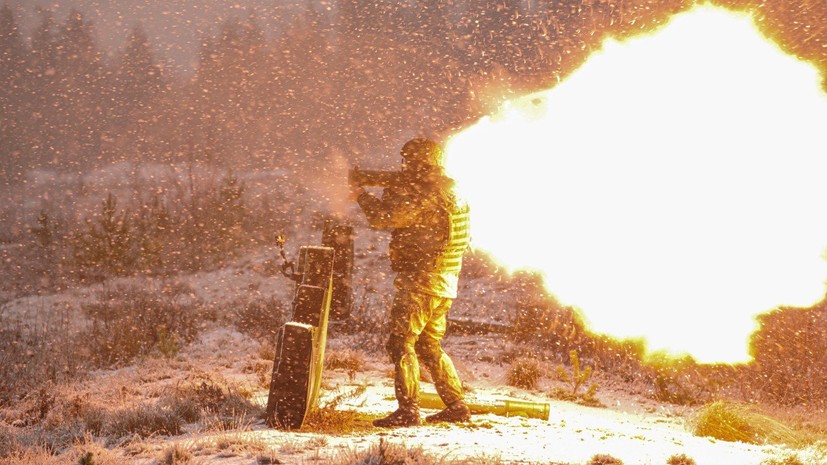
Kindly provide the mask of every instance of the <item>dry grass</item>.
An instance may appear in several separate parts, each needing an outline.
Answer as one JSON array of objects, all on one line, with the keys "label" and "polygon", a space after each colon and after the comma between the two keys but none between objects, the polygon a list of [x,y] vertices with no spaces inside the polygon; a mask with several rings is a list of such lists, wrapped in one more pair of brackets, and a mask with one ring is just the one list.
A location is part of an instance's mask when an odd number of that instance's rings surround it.
[{"label": "dry grass", "polygon": [[368,450],[360,452],[353,452],[344,457],[340,460],[335,462],[331,462],[331,465],[407,465],[411,464],[422,465],[434,465],[447,463],[445,460],[433,457],[425,453],[422,447],[410,448],[402,444],[392,444],[380,439],[379,445],[371,446]]},{"label": "dry grass", "polygon": [[88,434],[59,454],[43,446],[18,447],[7,455],[0,455],[0,463],[5,463],[17,465],[120,465],[124,463],[123,459],[120,455],[96,442],[92,437]]},{"label": "dry grass", "polygon": [[[339,459],[323,462],[329,465],[502,465],[509,462],[500,457],[483,454],[471,457],[455,458],[450,457],[451,452],[428,453],[421,447],[410,447],[402,443],[390,443],[381,438],[379,443],[371,446],[367,450],[357,451],[351,451]],[[556,462],[542,462],[542,465],[563,465]],[[621,462],[610,462],[613,464]]]},{"label": "dry grass", "polygon": [[259,360],[254,360],[245,366],[245,373],[249,373],[254,374],[258,387],[269,389],[274,364],[273,360],[265,360],[257,359]]},{"label": "dry grass", "polygon": [[141,287],[137,285],[121,285],[105,288],[97,294],[96,301],[82,306],[83,313],[90,319],[91,324],[87,336],[88,356],[101,367],[120,362],[128,362],[140,355],[145,355],[155,351],[167,357],[175,357],[183,344],[191,341],[205,322],[215,320],[214,312],[194,298],[192,290],[185,286],[169,284],[156,289]]},{"label": "dry grass", "polygon": [[[827,416],[823,410],[819,411],[815,409],[811,409],[804,406],[794,407],[785,407],[770,405],[762,405],[762,411],[768,415],[793,429],[799,437],[801,444],[810,445],[817,445],[822,444],[827,445]],[[825,450],[825,458],[827,458],[827,450]]]},{"label": "dry grass", "polygon": [[[289,308],[281,301],[275,298],[251,298],[244,296],[230,306],[234,313],[233,325],[240,331],[250,335],[259,340],[269,340],[274,339],[282,325],[287,321]],[[272,360],[272,357],[267,359]]]},{"label": "dry grass", "polygon": [[188,448],[176,443],[168,447],[162,452],[158,462],[159,465],[185,465],[193,463],[194,459],[194,455]]},{"label": "dry grass", "polygon": [[774,458],[763,461],[760,465],[806,465],[795,455],[788,455],[780,459],[776,459]]},{"label": "dry grass", "polygon": [[120,437],[136,435],[143,438],[160,435],[169,436],[181,435],[182,429],[182,418],[178,413],[170,409],[151,404],[139,404],[111,413],[104,431],[110,436]]},{"label": "dry grass", "polygon": [[252,420],[244,417],[236,417],[229,421],[206,421],[202,432],[205,436],[195,441],[189,448],[193,452],[199,455],[214,454],[225,457],[239,456],[256,457],[274,457],[273,447],[263,438],[252,431]]},{"label": "dry grass", "polygon": [[801,440],[799,436],[794,430],[775,419],[759,412],[747,405],[723,401],[717,401],[706,405],[700,409],[692,420],[692,433],[697,436],[707,436],[726,441],[737,441],[755,444],[774,443],[793,445],[801,445]]},{"label": "dry grass", "polygon": [[753,377],[757,382],[751,384],[770,401],[785,405],[799,405],[824,406],[827,401],[827,359],[824,355],[827,351],[827,299],[813,307],[805,309],[786,308],[759,317],[760,330],[753,335],[751,342],[751,351],[755,358]]},{"label": "dry grass", "polygon": [[365,357],[363,353],[359,351],[348,349],[340,350],[328,350],[325,354],[325,369],[330,370],[343,370],[347,373],[350,380],[355,379],[355,374],[363,369],[365,361]]},{"label": "dry grass", "polygon": [[520,388],[532,390],[537,389],[542,371],[540,363],[536,358],[528,357],[519,357],[513,361],[508,372],[507,379],[507,384]]},{"label": "dry grass", "polygon": [[323,405],[317,409],[310,411],[306,417],[301,431],[340,435],[361,431],[373,430],[372,421],[379,417],[367,415],[353,410],[342,410],[338,408],[342,402],[359,397],[366,391],[366,386],[359,386],[348,392],[341,392]]},{"label": "dry grass", "polygon": [[234,422],[239,418],[250,419],[260,415],[262,407],[250,400],[252,394],[251,390],[243,386],[232,383],[217,374],[199,373],[187,381],[178,385],[169,393],[159,400],[160,405],[175,412],[186,422],[194,422],[200,419],[205,419],[211,422]]},{"label": "dry grass", "polygon": [[667,465],[696,465],[695,460],[689,457],[684,454],[677,454],[670,456],[667,460]]},{"label": "dry grass", "polygon": [[610,455],[604,454],[598,454],[593,456],[587,464],[588,465],[623,465],[623,462],[619,459]]}]

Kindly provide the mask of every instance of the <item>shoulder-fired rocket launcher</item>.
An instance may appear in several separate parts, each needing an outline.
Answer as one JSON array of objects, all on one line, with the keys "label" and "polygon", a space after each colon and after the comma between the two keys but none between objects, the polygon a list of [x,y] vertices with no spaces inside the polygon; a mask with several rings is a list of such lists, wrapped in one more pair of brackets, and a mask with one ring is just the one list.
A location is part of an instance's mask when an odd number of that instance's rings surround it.
[{"label": "shoulder-fired rocket launcher", "polygon": [[354,186],[367,187],[379,187],[386,188],[402,184],[402,171],[396,171],[363,170],[356,167],[348,171],[348,177],[349,183]]}]

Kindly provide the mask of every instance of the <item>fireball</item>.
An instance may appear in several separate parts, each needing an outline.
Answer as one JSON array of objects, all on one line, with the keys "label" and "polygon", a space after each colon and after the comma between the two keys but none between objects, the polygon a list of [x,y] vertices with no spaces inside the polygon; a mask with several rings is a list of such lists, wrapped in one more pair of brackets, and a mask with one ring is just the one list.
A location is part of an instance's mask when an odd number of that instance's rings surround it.
[{"label": "fireball", "polygon": [[655,33],[621,42],[610,40],[578,70],[551,89],[509,101],[496,113],[450,138],[447,144],[448,170],[472,205],[473,243],[510,268],[529,268],[542,273],[548,289],[560,300],[579,309],[591,330],[618,338],[645,338],[651,352],[692,355],[699,362],[747,363],[749,335],[756,330],[755,316],[782,306],[810,306],[824,297],[827,268],[823,253],[827,244],[827,145],[827,103],[818,69],[783,52],[757,30],[750,16],[712,7],[699,7],[677,16]]}]

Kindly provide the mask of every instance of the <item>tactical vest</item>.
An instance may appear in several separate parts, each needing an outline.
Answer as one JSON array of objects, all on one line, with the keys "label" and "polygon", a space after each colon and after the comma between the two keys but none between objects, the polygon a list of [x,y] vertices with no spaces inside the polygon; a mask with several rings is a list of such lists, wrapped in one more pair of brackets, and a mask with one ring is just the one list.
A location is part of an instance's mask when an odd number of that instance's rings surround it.
[{"label": "tactical vest", "polygon": [[453,193],[442,193],[435,196],[435,208],[412,226],[396,229],[391,233],[390,254],[392,269],[397,272],[425,272],[434,273],[459,272],[461,268],[462,258],[470,243],[470,210],[466,202],[456,199]]}]

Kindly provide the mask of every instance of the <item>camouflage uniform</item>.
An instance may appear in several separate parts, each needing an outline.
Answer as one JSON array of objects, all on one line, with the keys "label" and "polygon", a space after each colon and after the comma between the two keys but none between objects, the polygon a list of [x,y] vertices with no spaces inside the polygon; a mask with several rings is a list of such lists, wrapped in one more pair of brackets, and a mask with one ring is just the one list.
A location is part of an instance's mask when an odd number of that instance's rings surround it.
[{"label": "camouflage uniform", "polygon": [[433,167],[431,172],[416,178],[408,177],[402,185],[385,189],[381,200],[367,193],[360,194],[358,201],[372,228],[392,230],[390,253],[392,268],[397,274],[394,284],[397,290],[390,315],[390,336],[386,347],[395,367],[395,392],[400,408],[418,411],[419,369],[420,361],[430,370],[439,396],[449,406],[463,400],[464,396],[460,380],[450,358],[443,350],[440,342],[445,333],[447,314],[456,295],[462,256],[469,244],[469,210],[467,204],[457,197],[453,189],[453,181],[442,174],[441,168]]}]

